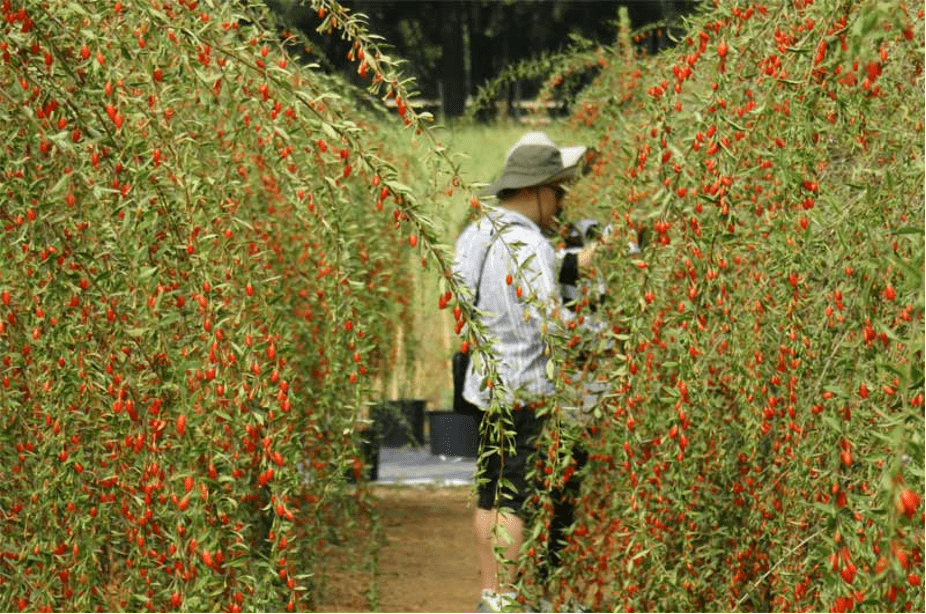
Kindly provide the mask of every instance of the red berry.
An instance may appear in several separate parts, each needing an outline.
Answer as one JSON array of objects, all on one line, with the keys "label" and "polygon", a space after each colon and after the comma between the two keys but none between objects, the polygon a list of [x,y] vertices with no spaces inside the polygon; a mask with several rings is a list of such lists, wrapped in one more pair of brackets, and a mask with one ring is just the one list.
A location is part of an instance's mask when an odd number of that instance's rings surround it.
[{"label": "red berry", "polygon": [[848,584],[852,584],[856,575],[857,569],[855,565],[851,562],[844,566],[841,571],[840,574],[843,580]]},{"label": "red berry", "polygon": [[908,519],[912,519],[920,505],[921,501],[920,496],[912,490],[906,487],[900,494],[897,506],[899,512],[905,515]]}]

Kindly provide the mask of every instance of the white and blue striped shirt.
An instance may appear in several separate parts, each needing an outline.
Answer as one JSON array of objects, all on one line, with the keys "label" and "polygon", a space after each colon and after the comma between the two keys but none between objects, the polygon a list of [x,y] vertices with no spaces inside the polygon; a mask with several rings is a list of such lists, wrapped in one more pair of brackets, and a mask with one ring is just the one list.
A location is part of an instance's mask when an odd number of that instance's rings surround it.
[{"label": "white and blue striped shirt", "polygon": [[[534,221],[516,212],[500,208],[483,216],[465,229],[456,242],[454,275],[476,294],[476,286],[481,275],[477,308],[480,312],[487,338],[493,345],[491,354],[497,359],[500,382],[507,394],[501,400],[511,405],[515,400],[528,402],[553,393],[555,388],[547,375],[549,356],[545,333],[557,333],[574,314],[562,305],[557,257],[552,245]],[[475,353],[472,357],[466,379],[463,395],[468,401],[484,409],[489,405],[489,392],[485,385],[486,374]]]}]

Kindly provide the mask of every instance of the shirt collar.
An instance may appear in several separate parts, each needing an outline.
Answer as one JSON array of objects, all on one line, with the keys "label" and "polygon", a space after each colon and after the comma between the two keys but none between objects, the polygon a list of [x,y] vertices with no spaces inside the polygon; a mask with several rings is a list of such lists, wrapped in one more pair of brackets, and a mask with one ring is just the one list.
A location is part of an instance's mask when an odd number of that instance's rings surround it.
[{"label": "shirt collar", "polygon": [[497,228],[511,225],[525,227],[538,233],[542,234],[539,225],[530,218],[518,212],[502,207],[498,207],[488,213],[487,216],[490,220],[490,224]]}]

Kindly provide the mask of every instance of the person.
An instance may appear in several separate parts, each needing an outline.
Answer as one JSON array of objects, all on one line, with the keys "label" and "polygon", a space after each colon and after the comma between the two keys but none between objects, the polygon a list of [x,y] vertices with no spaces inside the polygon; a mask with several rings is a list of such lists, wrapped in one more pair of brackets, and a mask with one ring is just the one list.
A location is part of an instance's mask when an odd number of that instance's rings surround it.
[{"label": "person", "polygon": [[[558,256],[550,238],[556,236],[567,184],[575,177],[588,148],[581,146],[560,148],[543,132],[528,132],[508,151],[501,176],[485,190],[498,199],[498,207],[486,207],[486,213],[463,230],[455,245],[454,275],[471,290],[484,334],[481,341],[486,344],[494,361],[484,361],[474,355],[469,363],[462,397],[484,411],[483,438],[479,463],[478,499],[474,527],[483,591],[476,611],[500,611],[516,607],[517,560],[525,538],[525,520],[530,512],[527,504],[535,491],[528,475],[536,457],[535,442],[551,410],[548,403],[556,388],[547,375],[549,345],[546,335],[565,325],[576,315],[563,305],[562,286],[572,284],[591,267],[597,243]],[[501,441],[503,432],[511,433],[511,441]],[[496,548],[502,551],[501,561],[496,555]]]}]

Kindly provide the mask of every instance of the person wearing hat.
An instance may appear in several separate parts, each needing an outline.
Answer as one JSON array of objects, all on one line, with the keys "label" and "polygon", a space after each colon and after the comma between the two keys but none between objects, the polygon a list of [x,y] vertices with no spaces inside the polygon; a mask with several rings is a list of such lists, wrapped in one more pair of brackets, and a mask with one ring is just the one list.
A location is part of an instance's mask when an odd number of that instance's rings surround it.
[{"label": "person wearing hat", "polygon": [[[562,306],[562,284],[574,283],[581,271],[590,267],[596,244],[559,258],[549,238],[556,234],[567,185],[576,175],[587,149],[583,147],[559,148],[544,132],[529,132],[508,151],[501,176],[485,190],[498,199],[498,205],[465,228],[455,244],[454,275],[470,289],[497,369],[497,378],[490,382],[492,371],[475,356],[470,361],[463,386],[463,398],[484,411],[489,425],[479,430],[490,440],[482,441],[475,529],[483,591],[477,611],[500,611],[517,605],[513,588],[517,574],[516,561],[524,541],[526,506],[536,487],[526,479],[535,457],[534,441],[544,426],[544,403],[556,390],[547,373],[549,349],[544,332],[565,324],[576,315]],[[513,433],[514,446],[491,440],[500,429],[497,421],[502,420],[506,431]],[[502,548],[506,564],[496,558],[496,548]],[[511,411],[490,410],[493,402]]]}]

